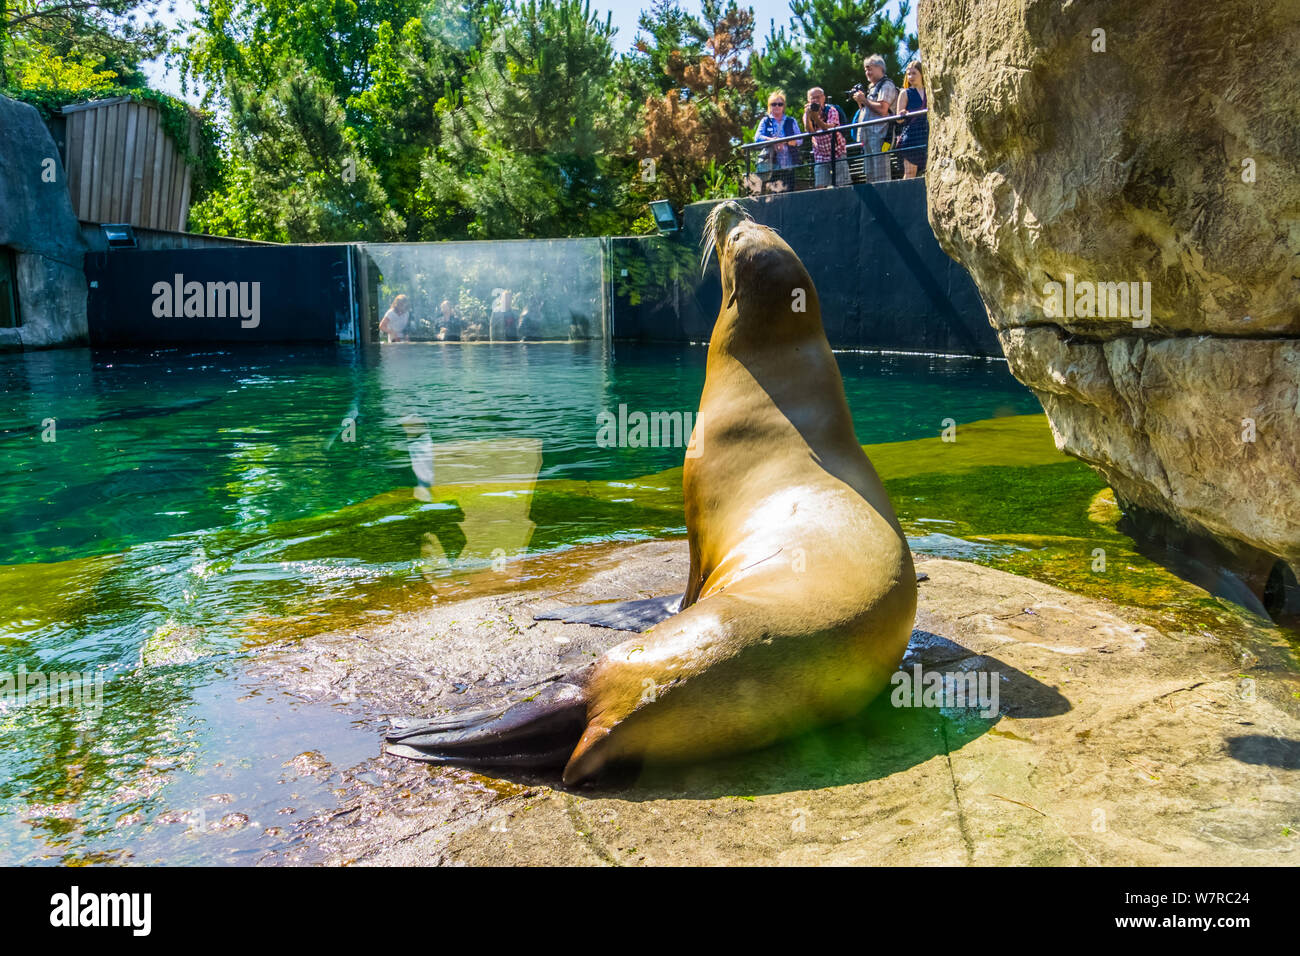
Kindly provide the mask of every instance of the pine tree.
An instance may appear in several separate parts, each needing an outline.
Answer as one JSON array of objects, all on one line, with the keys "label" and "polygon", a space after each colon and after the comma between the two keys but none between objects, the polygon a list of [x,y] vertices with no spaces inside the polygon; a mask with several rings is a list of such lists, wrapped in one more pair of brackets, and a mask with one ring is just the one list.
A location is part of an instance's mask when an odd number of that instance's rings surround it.
[{"label": "pine tree", "polygon": [[736,190],[740,165],[734,151],[756,120],[754,99],[755,85],[748,65],[752,51],[753,12],[731,0],[724,6],[719,0],[703,0],[701,18],[690,28],[699,44],[699,52],[691,58],[679,52],[667,56],[664,64],[672,83],[666,95],[648,98],[643,109],[643,129],[633,143],[639,157],[654,164],[655,182],[638,190],[648,198],[668,198],[678,205],[723,193],[731,196]]},{"label": "pine tree", "polygon": [[694,61],[703,51],[702,27],[697,18],[683,10],[677,0],[653,0],[649,9],[641,12],[638,21],[639,32],[630,59],[643,65],[648,84],[657,87],[660,94],[668,94],[673,82],[668,66],[673,56],[684,61]]},{"label": "pine tree", "polygon": [[[862,61],[867,55],[878,54],[886,60],[886,74],[901,86],[905,58],[917,50],[917,36],[906,34],[905,21],[911,6],[904,0],[892,19],[882,11],[890,0],[791,0],[792,23],[797,23],[804,40],[804,51],[808,59],[810,80],[825,90],[828,100],[840,106],[848,119],[857,107],[850,106],[845,91],[858,83],[865,82]],[[906,47],[906,53],[900,56],[900,49]]]},{"label": "pine tree", "polygon": [[809,73],[809,69],[798,27],[792,21],[789,34],[785,26],[777,28],[774,21],[769,22],[769,33],[761,53],[756,53],[751,62],[754,77],[756,81],[761,105],[765,108],[767,96],[777,89],[785,92],[790,113],[797,116],[799,112],[798,104],[803,101],[808,89],[815,85]]},{"label": "pine tree", "polygon": [[[192,209],[191,216],[200,230],[280,241],[305,242],[398,238],[402,220],[391,208],[375,170],[361,152],[355,132],[347,126],[345,115],[327,80],[298,59],[287,58],[276,64],[274,83],[257,85],[236,83],[230,87],[234,149],[244,159],[232,177],[238,204],[229,204],[229,190],[212,196]],[[241,213],[252,221],[230,222],[230,217]]]},{"label": "pine tree", "polygon": [[514,6],[473,61],[463,90],[455,101],[438,106],[444,135],[438,151],[423,164],[425,187],[434,200],[459,205],[472,213],[468,233],[475,238],[561,236],[600,233],[603,223],[619,214],[624,202],[615,177],[606,175],[629,131],[626,116],[609,107],[616,97],[610,18],[600,21],[584,0],[529,0]]}]

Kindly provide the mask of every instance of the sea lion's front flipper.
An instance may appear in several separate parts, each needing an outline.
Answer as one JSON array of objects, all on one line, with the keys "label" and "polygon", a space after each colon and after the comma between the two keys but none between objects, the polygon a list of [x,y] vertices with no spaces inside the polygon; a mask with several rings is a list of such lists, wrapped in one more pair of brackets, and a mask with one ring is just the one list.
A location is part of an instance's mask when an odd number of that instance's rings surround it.
[{"label": "sea lion's front flipper", "polygon": [[548,684],[531,697],[508,707],[477,711],[435,720],[395,722],[387,737],[387,753],[415,760],[486,767],[557,766],[566,761],[586,726],[586,701],[582,688],[575,683],[561,680]]},{"label": "sea lion's front flipper", "polygon": [[563,608],[533,615],[535,620],[558,620],[568,623],[577,623],[641,633],[680,611],[683,594],[670,595],[646,599]]}]

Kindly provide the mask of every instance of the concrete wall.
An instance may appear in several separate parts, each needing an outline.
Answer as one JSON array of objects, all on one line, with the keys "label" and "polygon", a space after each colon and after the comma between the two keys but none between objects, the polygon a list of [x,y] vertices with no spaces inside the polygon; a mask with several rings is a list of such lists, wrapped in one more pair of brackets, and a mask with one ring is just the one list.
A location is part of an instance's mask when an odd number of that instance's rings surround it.
[{"label": "concrete wall", "polygon": [[82,266],[85,249],[69,198],[66,177],[55,143],[34,107],[0,96],[0,201],[0,247],[14,250],[20,327],[0,330],[0,351],[84,343],[87,336],[86,311],[86,281]]},{"label": "concrete wall", "polygon": [[[935,352],[998,356],[1002,354],[976,287],[965,270],[941,250],[928,224],[923,178],[768,196],[740,201],[757,221],[775,228],[801,257],[817,287],[828,337],[833,347]],[[697,203],[686,208],[683,231],[676,236],[613,240],[614,338],[635,341],[707,341],[719,308],[721,293],[715,261],[700,278],[699,254],[703,223],[715,202]]]}]

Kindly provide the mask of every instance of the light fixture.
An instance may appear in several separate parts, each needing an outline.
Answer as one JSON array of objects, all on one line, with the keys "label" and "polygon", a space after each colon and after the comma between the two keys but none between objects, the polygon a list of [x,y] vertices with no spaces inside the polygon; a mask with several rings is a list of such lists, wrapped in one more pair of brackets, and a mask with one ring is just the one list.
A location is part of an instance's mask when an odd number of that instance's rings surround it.
[{"label": "light fixture", "polygon": [[677,216],[669,200],[658,200],[649,202],[650,209],[661,234],[669,234],[677,232],[680,228]]},{"label": "light fixture", "polygon": [[102,224],[101,228],[106,240],[108,250],[131,248],[137,248],[137,242],[130,224]]}]

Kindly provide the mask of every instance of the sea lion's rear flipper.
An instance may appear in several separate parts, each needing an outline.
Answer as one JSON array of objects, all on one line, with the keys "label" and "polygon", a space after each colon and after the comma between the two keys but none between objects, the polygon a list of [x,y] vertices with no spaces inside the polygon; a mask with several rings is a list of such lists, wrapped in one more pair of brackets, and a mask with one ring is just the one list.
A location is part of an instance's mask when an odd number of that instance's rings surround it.
[{"label": "sea lion's rear flipper", "polygon": [[565,608],[534,614],[534,620],[558,620],[568,623],[577,623],[641,633],[679,612],[683,594],[679,594],[621,602],[596,604]]},{"label": "sea lion's rear flipper", "polygon": [[387,753],[414,760],[482,767],[542,767],[564,765],[584,730],[587,720],[585,695],[579,685],[561,680],[548,684],[531,697],[510,706],[464,713],[435,720],[395,722],[387,737]]}]

